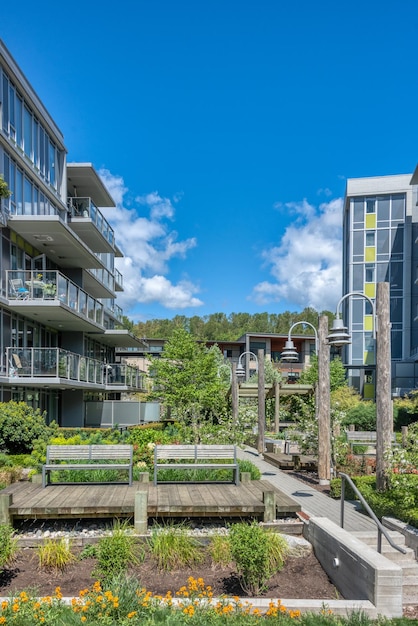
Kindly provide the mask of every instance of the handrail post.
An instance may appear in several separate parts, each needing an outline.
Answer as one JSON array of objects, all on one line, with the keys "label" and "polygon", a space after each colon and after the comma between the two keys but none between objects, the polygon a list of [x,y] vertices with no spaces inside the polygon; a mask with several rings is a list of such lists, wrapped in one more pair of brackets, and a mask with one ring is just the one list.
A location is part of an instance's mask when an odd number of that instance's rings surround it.
[{"label": "handrail post", "polygon": [[344,528],[344,512],[345,492],[345,479],[343,476],[341,479],[341,499],[340,520],[340,524],[341,528]]}]

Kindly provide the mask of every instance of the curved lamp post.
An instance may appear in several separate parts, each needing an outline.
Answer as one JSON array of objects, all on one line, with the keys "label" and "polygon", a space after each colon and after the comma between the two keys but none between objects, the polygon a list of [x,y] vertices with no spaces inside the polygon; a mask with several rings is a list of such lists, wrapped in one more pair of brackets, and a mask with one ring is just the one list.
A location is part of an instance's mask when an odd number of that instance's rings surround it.
[{"label": "curved lamp post", "polygon": [[285,345],[285,349],[282,351],[281,356],[282,360],[290,362],[298,361],[298,353],[291,338],[291,334],[294,327],[298,325],[306,325],[313,329],[315,338],[315,350],[318,354],[318,334],[316,329],[311,323],[304,321],[298,321],[291,326],[288,333],[288,338]]},{"label": "curved lamp post", "polygon": [[238,362],[236,369],[236,373],[237,377],[242,379],[242,378],[246,379],[247,371],[247,369],[243,366],[242,362],[242,358],[246,355],[250,355],[250,359],[248,360],[251,360],[251,355],[256,363],[256,372],[258,372],[258,358],[255,353],[254,353],[250,351],[246,351],[241,354],[240,354]]},{"label": "curved lamp post", "polygon": [[351,343],[351,337],[346,326],[344,326],[344,322],[340,317],[342,302],[347,298],[355,296],[364,298],[369,302],[372,308],[373,328],[373,339],[376,339],[377,325],[376,307],[373,301],[366,295],[360,292],[351,292],[344,295],[338,302],[336,312],[336,317],[333,322],[331,330],[327,337],[329,345],[332,345],[336,347],[341,347],[350,343]]},{"label": "curved lamp post", "polygon": [[329,345],[342,346],[351,343],[351,337],[338,313],[344,299],[354,296],[361,297],[367,300],[372,307],[373,329],[373,337],[376,341],[375,360],[376,376],[376,486],[378,491],[384,491],[388,485],[389,462],[386,453],[391,447],[391,440],[393,429],[393,422],[391,398],[391,361],[390,338],[390,287],[388,282],[377,283],[376,296],[376,304],[367,296],[360,292],[350,292],[342,297],[337,306],[336,318],[333,323],[331,331],[327,337]]}]

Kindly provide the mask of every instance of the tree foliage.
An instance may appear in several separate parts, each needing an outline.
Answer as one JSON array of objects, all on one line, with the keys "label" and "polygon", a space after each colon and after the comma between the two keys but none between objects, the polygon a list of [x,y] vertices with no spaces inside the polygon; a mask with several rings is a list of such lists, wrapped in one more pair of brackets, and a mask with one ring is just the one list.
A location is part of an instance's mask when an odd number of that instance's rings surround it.
[{"label": "tree foliage", "polygon": [[57,425],[53,424],[47,426],[45,420],[46,413],[42,414],[39,409],[34,409],[24,402],[17,402],[12,401],[4,403],[0,403],[0,449],[3,449],[12,454],[17,454],[30,453],[33,449],[36,440],[42,439],[46,442],[55,431]]},{"label": "tree foliage", "polygon": [[[338,357],[330,361],[330,390],[332,392],[341,387],[347,386],[346,373],[344,366],[340,358]],[[300,378],[300,382],[304,384],[312,384],[314,387],[318,380],[318,359],[316,355],[313,355],[311,361],[311,366],[302,372]]]},{"label": "tree foliage", "polygon": [[152,358],[150,370],[153,378],[154,386],[152,397],[161,401],[174,412],[175,417],[189,423],[202,417],[209,418],[224,412],[226,405],[225,395],[226,388],[229,384],[229,375],[225,378],[223,357],[220,351],[216,346],[208,348],[203,344],[198,342],[185,330],[178,328],[167,342],[164,349],[164,354],[162,358]]},{"label": "tree foliage", "polygon": [[12,195],[10,190],[9,189],[7,184],[4,179],[2,174],[0,174],[0,198],[4,198],[6,199],[10,197]]},{"label": "tree foliage", "polygon": [[[178,315],[170,319],[155,319],[144,322],[139,322],[133,326],[133,332],[140,337],[169,339],[178,329],[183,329],[197,339],[205,341],[233,341],[248,333],[287,334],[293,323],[305,321],[317,327],[319,315],[326,314],[332,322],[334,315],[328,311],[318,312],[314,308],[309,307],[300,312],[285,312],[277,314],[272,314],[267,312],[254,314],[244,313],[232,313],[228,315],[222,312],[213,313],[202,317],[197,316],[189,317]],[[298,329],[298,333],[312,335],[312,330],[308,327]]]}]

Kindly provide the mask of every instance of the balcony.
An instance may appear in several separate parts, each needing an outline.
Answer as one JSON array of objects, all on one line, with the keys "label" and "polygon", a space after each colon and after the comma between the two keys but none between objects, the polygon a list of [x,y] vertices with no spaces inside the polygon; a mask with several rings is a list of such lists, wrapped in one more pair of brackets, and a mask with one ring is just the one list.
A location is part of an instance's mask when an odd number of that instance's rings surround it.
[{"label": "balcony", "polygon": [[94,298],[58,271],[52,270],[38,271],[6,270],[7,295],[10,308],[18,309],[26,315],[40,320],[55,328],[65,330],[101,330],[104,326],[103,304]]},{"label": "balcony", "polygon": [[69,197],[67,203],[70,219],[69,225],[77,234],[91,249],[97,252],[114,252],[115,239],[113,230],[109,224],[90,197]]},{"label": "balcony", "polygon": [[116,291],[122,291],[124,290],[123,285],[123,277],[121,273],[115,268],[114,272],[114,276],[115,284]]},{"label": "balcony", "polygon": [[23,348],[7,347],[7,366],[6,375],[13,384],[36,385],[49,386],[56,385],[62,388],[82,387],[90,389],[96,387],[102,390],[119,391],[123,390],[130,391],[141,390],[145,388],[144,373],[132,366],[117,364],[110,364],[59,348]]}]

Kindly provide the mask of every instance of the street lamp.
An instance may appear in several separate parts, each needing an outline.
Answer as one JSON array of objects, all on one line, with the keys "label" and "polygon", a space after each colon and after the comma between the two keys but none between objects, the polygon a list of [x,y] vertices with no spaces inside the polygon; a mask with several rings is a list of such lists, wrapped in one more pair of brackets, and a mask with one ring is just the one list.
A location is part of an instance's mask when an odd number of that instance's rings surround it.
[{"label": "street lamp", "polygon": [[300,321],[295,323],[290,327],[288,335],[288,340],[286,341],[285,348],[281,354],[281,360],[291,362],[298,361],[298,353],[291,338],[291,333],[294,327],[301,324],[306,325],[313,329],[315,337],[315,350],[318,354],[318,336],[316,328],[310,323],[305,321]]},{"label": "street lamp", "polygon": [[373,330],[373,337],[376,341],[375,360],[376,376],[376,486],[378,491],[384,491],[388,485],[389,462],[386,453],[391,447],[391,440],[393,428],[393,422],[391,398],[391,362],[390,339],[390,286],[388,282],[377,283],[376,296],[376,304],[367,296],[360,292],[351,292],[344,295],[340,300],[337,306],[336,318],[333,323],[332,329],[327,338],[329,345],[342,346],[351,343],[351,337],[339,316],[339,310],[344,299],[351,297],[361,297],[367,300],[372,308]]},{"label": "street lamp", "polygon": [[242,358],[246,355],[250,355],[249,361],[251,361],[251,355],[256,364],[256,372],[258,372],[258,358],[253,352],[249,351],[244,351],[239,357],[238,363],[236,369],[236,375],[237,377],[242,379],[242,378],[246,379],[247,375],[247,370],[249,367],[246,369],[243,365],[242,362]]},{"label": "street lamp", "polygon": [[348,298],[355,296],[364,298],[369,302],[372,308],[373,330],[373,339],[376,339],[377,321],[376,311],[374,302],[366,295],[360,292],[351,292],[344,295],[338,302],[336,312],[336,316],[333,322],[331,330],[327,338],[329,345],[340,347],[351,343],[351,337],[346,326],[345,327],[343,321],[340,317],[341,307],[343,301]]}]

